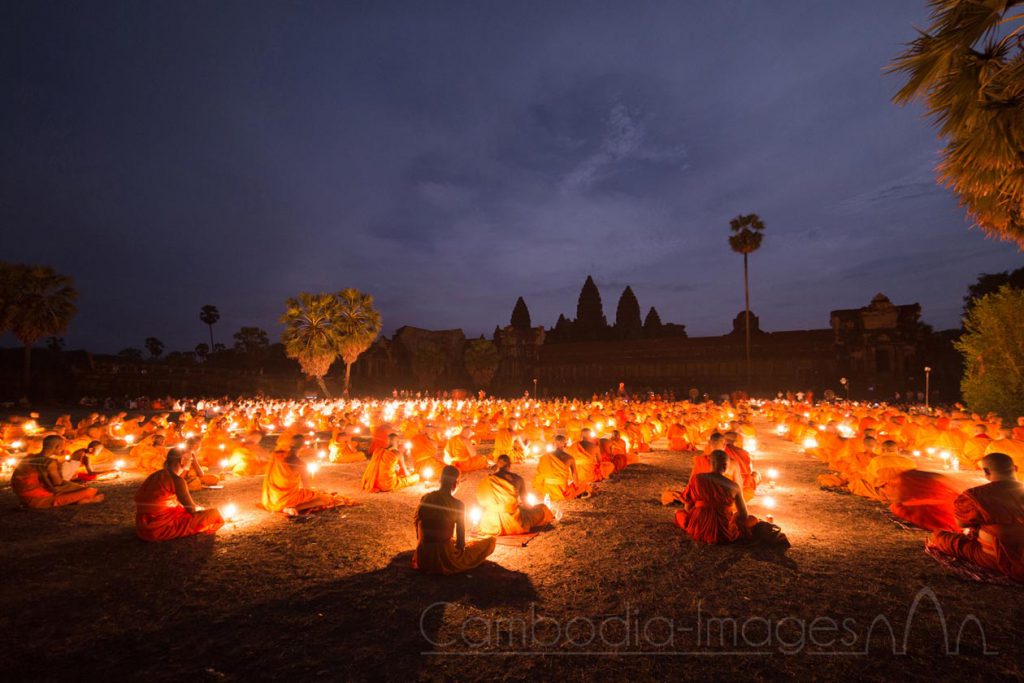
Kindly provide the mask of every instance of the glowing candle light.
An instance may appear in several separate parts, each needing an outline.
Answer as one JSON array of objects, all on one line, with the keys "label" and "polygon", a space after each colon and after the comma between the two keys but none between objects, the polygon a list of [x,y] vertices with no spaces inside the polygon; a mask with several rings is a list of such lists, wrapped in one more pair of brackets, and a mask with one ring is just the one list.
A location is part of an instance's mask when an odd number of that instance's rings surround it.
[{"label": "glowing candle light", "polygon": [[935,455],[937,449],[933,447],[929,447],[925,449],[927,454],[931,456]]},{"label": "glowing candle light", "polygon": [[316,463],[308,463],[307,466],[307,471],[311,476],[315,475],[319,468],[319,465]]},{"label": "glowing candle light", "polygon": [[434,470],[432,466],[427,466],[422,470],[422,474],[425,481],[432,479],[434,475]]},{"label": "glowing candle light", "polygon": [[481,508],[474,506],[469,513],[470,521],[473,526],[478,526],[482,518],[483,513]]},{"label": "glowing candle light", "polygon": [[779,478],[779,474],[778,469],[772,468],[767,471],[767,476],[769,480],[773,482]]},{"label": "glowing candle light", "polygon": [[555,449],[554,445],[550,444],[546,445],[545,449],[548,453],[552,453]]},{"label": "glowing candle light", "polygon": [[407,452],[411,451],[412,446],[412,442],[410,441],[406,441],[404,445],[405,449]]},{"label": "glowing candle light", "polygon": [[18,440],[11,442],[11,447],[16,450],[20,450],[24,445],[22,441]]},{"label": "glowing candle light", "polygon": [[220,466],[222,470],[224,470],[228,469],[229,465],[230,464],[228,459],[222,459],[220,462]]},{"label": "glowing candle light", "polygon": [[818,447],[818,442],[814,436],[809,436],[802,440],[802,445],[804,449],[813,449]]},{"label": "glowing candle light", "polygon": [[527,504],[531,506],[535,506],[538,501],[536,497],[533,493],[528,493],[526,497]]},{"label": "glowing candle light", "polygon": [[221,513],[222,517],[227,521],[232,521],[236,517],[238,513],[238,509],[236,504],[232,503],[228,503],[222,508]]},{"label": "glowing candle light", "polygon": [[223,444],[219,444],[219,450],[223,451],[226,449],[226,445],[222,443]]},{"label": "glowing candle light", "polygon": [[134,435],[126,435],[124,438],[126,444],[131,445],[135,440],[135,439]]},{"label": "glowing candle light", "polygon": [[318,451],[317,456],[320,460],[322,460],[326,458],[328,454],[326,450],[322,449]]},{"label": "glowing candle light", "polygon": [[921,457],[921,451],[919,450],[915,450],[911,453],[916,457]]},{"label": "glowing candle light", "polygon": [[120,471],[124,469],[125,464],[124,460],[117,460],[115,463],[115,470]]},{"label": "glowing candle light", "polygon": [[767,496],[761,499],[761,505],[767,509],[772,510],[776,508],[777,504],[775,498]]}]

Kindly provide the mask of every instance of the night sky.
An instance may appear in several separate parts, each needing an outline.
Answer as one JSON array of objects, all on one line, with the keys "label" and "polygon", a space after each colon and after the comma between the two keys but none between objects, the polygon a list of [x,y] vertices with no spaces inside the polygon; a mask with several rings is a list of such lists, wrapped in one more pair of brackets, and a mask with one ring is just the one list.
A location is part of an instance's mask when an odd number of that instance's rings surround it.
[{"label": "night sky", "polygon": [[374,294],[388,333],[405,324],[437,329],[461,327],[471,336],[507,324],[516,296],[525,296],[536,326],[574,315],[578,291],[588,273],[598,282],[610,320],[623,286],[631,284],[644,310],[654,304],[665,321],[684,323],[691,335],[724,334],[742,305],[742,258],[727,247],[728,220],[755,211],[768,224],[763,248],[751,257],[752,307],[766,330],[828,327],[828,310],[863,306],[880,290],[897,303],[921,302],[925,321],[939,328],[956,327],[966,287],[980,273],[1016,268],[1022,260],[1015,247],[987,239],[968,225],[952,194],[936,185],[932,169],[941,143],[919,108],[899,108],[889,101],[901,81],[882,70],[928,18],[924,0],[685,2],[185,2],[181,0],[61,3],[21,0],[0,7],[0,216],[5,260],[46,263],[74,277],[80,290],[80,312],[66,336],[68,346],[111,352],[159,336],[170,350],[190,350],[208,335],[197,314],[204,303],[217,304],[223,316],[216,332],[224,342],[241,325],[261,325],[277,340],[283,300],[294,293],[355,287]]}]

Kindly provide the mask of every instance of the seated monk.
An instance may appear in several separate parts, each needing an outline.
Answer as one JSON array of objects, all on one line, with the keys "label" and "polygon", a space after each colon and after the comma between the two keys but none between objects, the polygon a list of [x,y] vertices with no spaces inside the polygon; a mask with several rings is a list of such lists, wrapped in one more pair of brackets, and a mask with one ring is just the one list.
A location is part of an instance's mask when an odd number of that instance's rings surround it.
[{"label": "seated monk", "polygon": [[131,449],[129,455],[134,459],[136,466],[144,471],[150,472],[163,469],[168,449],[165,445],[165,438],[163,434],[157,433],[143,439]]},{"label": "seated monk", "polygon": [[513,535],[524,534],[545,526],[554,520],[554,514],[545,504],[529,505],[525,503],[526,489],[524,479],[511,471],[511,460],[507,454],[500,454],[497,459],[496,471],[482,480],[477,489],[477,497],[483,509],[483,514],[479,527],[479,532],[486,535]]},{"label": "seated monk", "polygon": [[197,491],[205,487],[218,485],[220,478],[216,475],[205,471],[198,461],[196,454],[196,450],[199,444],[199,439],[196,437],[186,439],[185,444],[183,448],[192,456],[190,459],[191,464],[188,470],[184,474],[188,486],[191,491]]},{"label": "seated monk", "polygon": [[581,440],[565,450],[575,461],[579,484],[584,487],[590,487],[593,483],[604,480],[611,476],[615,468],[613,462],[601,461],[599,444],[592,439],[590,428],[582,428],[581,433]]},{"label": "seated monk", "polygon": [[289,450],[275,450],[264,477],[261,501],[264,508],[272,512],[282,512],[289,516],[321,511],[342,505],[355,505],[355,501],[330,493],[320,493],[313,488],[310,474],[307,466],[298,453],[304,446],[304,435],[297,434],[292,437]]},{"label": "seated monk", "polygon": [[440,448],[435,438],[435,427],[428,424],[410,440],[411,447],[410,452],[416,471],[422,474],[425,469],[429,468],[438,473],[444,464],[439,455]]},{"label": "seated monk", "polygon": [[508,427],[497,430],[495,434],[493,454],[506,454],[515,462],[520,462],[525,458],[526,452],[525,446],[518,432],[518,421],[514,418],[509,420]]},{"label": "seated monk", "polygon": [[750,501],[755,496],[759,475],[753,470],[751,457],[748,451],[738,445],[739,434],[735,431],[729,431],[724,434],[726,455],[734,462],[739,474],[739,480],[733,480],[740,484],[743,490],[745,500]]},{"label": "seated monk", "polygon": [[715,450],[710,455],[712,471],[692,476],[682,496],[684,508],[676,513],[674,522],[695,540],[710,544],[730,543],[740,539],[756,519],[748,516],[741,486],[724,475],[729,458],[723,450]]},{"label": "seated monk", "polygon": [[913,469],[902,472],[888,484],[886,492],[891,502],[890,509],[893,515],[929,531],[959,531],[954,512],[954,503],[963,488],[958,486],[955,480],[943,474]]},{"label": "seated monk", "polygon": [[622,438],[618,430],[614,430],[611,437],[600,440],[601,455],[602,459],[613,464],[615,471],[619,471],[625,468],[629,463],[628,446]]},{"label": "seated monk", "polygon": [[860,475],[851,474],[849,481],[848,488],[851,493],[884,502],[888,502],[889,498],[887,487],[904,471],[916,469],[916,462],[909,458],[899,455],[896,442],[887,439],[882,445],[880,454],[872,458],[865,469]]},{"label": "seated monk", "polygon": [[385,446],[377,450],[373,455],[367,465],[362,478],[362,486],[363,490],[371,493],[392,491],[399,488],[403,488],[419,481],[419,475],[411,471],[398,449],[397,441],[398,437],[396,433],[390,432]]},{"label": "seated monk", "polygon": [[533,488],[537,495],[557,501],[567,499],[590,493],[589,488],[580,484],[575,462],[572,456],[565,451],[566,441],[565,436],[559,435],[555,437],[555,451],[540,456],[533,481]]},{"label": "seated monk", "polygon": [[957,524],[967,530],[967,534],[944,531],[935,531],[928,545],[943,553],[1003,574],[1018,582],[1024,582],[1024,486],[1016,477],[1017,469],[1009,455],[992,453],[981,459],[980,464],[989,483],[966,491],[957,498],[954,505]]},{"label": "seated monk", "polygon": [[667,433],[668,444],[669,450],[674,451],[682,452],[694,450],[693,444],[690,442],[687,430],[684,426],[678,423],[674,423],[669,426]]},{"label": "seated monk", "polygon": [[164,468],[149,475],[142,484],[136,494],[136,532],[139,538],[145,541],[164,541],[199,534],[214,534],[225,524],[224,520],[217,509],[200,510],[194,503],[183,475],[190,467],[192,454],[172,448],[167,454]]},{"label": "seated monk", "polygon": [[354,443],[351,436],[345,427],[340,427],[334,430],[328,449],[330,462],[334,463],[365,462],[366,460],[364,453],[359,450]]},{"label": "seated monk", "polygon": [[[76,483],[85,483],[94,481],[100,476],[101,472],[93,469],[93,465],[97,457],[102,451],[104,447],[99,440],[89,441],[85,448],[78,449],[69,456],[62,465],[62,475],[64,479]],[[114,472],[109,476],[117,476]]]},{"label": "seated monk", "polygon": [[440,476],[440,488],[423,496],[416,511],[414,520],[416,528],[417,544],[412,560],[412,567],[428,574],[448,575],[472,570],[484,562],[494,551],[496,544],[495,536],[488,537],[467,544],[465,540],[465,505],[453,496],[460,474],[459,470],[451,466],[444,466]]},{"label": "seated monk", "polygon": [[61,473],[59,457],[64,449],[64,438],[56,435],[51,435],[44,438],[41,452],[22,458],[12,474],[11,481],[12,488],[19,498],[23,506],[35,509],[58,507],[66,505],[100,503],[105,497],[96,489],[65,481]]},{"label": "seated monk", "polygon": [[477,454],[475,446],[472,441],[473,429],[467,426],[461,429],[460,433],[449,438],[444,448],[445,461],[464,473],[487,467],[487,457]]}]

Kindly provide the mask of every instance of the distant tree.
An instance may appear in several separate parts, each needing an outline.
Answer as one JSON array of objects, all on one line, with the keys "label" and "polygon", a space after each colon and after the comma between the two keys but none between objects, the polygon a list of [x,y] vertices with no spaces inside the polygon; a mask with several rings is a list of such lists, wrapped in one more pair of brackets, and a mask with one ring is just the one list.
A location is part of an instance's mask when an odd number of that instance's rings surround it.
[{"label": "distant tree", "polygon": [[210,343],[211,348],[215,348],[213,333],[213,325],[219,321],[220,315],[218,308],[213,305],[208,304],[201,307],[200,320],[209,327]]},{"label": "distant tree", "polygon": [[659,336],[663,330],[663,325],[660,316],[654,307],[651,307],[646,316],[644,321],[643,328],[645,335],[650,338]]},{"label": "distant tree", "polygon": [[530,313],[523,297],[519,297],[516,302],[513,310],[510,323],[513,328],[519,330],[530,330],[532,326]]},{"label": "distant tree", "polygon": [[58,353],[64,350],[65,342],[64,337],[51,336],[47,340],[47,349],[52,352]]},{"label": "distant tree", "polygon": [[41,337],[58,335],[64,332],[77,312],[75,301],[78,295],[71,278],[56,272],[53,268],[43,266],[0,263],[0,316],[4,324],[24,346],[24,383],[26,395],[30,392],[31,380],[31,348]]},{"label": "distant tree", "polygon": [[270,345],[267,332],[258,327],[243,327],[233,335],[234,343],[234,350],[246,360],[252,363],[258,363],[266,357]]},{"label": "distant tree", "polygon": [[164,359],[164,363],[172,365],[193,365],[196,361],[196,354],[193,352],[184,352],[174,351],[167,354]]},{"label": "distant tree", "polygon": [[227,347],[222,343],[218,342],[213,345],[212,354],[215,355],[223,354],[227,351]]},{"label": "distant tree", "polygon": [[986,294],[995,293],[1004,285],[1008,285],[1015,289],[1024,289],[1024,267],[1011,271],[979,275],[977,281],[969,286],[967,295],[964,299],[964,318],[968,316],[974,303]]},{"label": "distant tree", "polygon": [[616,331],[619,337],[625,339],[633,339],[641,337],[642,329],[639,303],[631,287],[627,286],[622,293],[618,302],[616,313]]},{"label": "distant tree", "polygon": [[581,339],[598,339],[605,335],[608,325],[603,310],[603,305],[599,291],[592,277],[588,275],[579,295],[575,320],[573,326],[574,335]]},{"label": "distant tree", "polygon": [[908,79],[893,99],[899,104],[922,101],[946,142],[938,169],[940,181],[955,191],[975,223],[991,236],[1024,246],[1024,118],[1021,114],[1024,91],[1024,54],[1022,36],[1024,14],[1009,15],[1020,0],[931,0],[931,23],[890,66],[890,72],[901,73]]},{"label": "distant tree", "polygon": [[303,372],[308,376],[315,378],[324,396],[331,396],[323,380],[338,355],[341,333],[338,327],[340,315],[340,305],[336,295],[327,293],[315,294],[303,292],[296,298],[289,298],[286,302],[286,310],[279,320],[285,327],[282,337],[285,353],[288,357],[298,361]]},{"label": "distant tree", "polygon": [[164,350],[164,345],[162,341],[154,337],[147,337],[144,342],[144,346],[149,353],[152,359],[155,360],[161,356]]},{"label": "distant tree", "polygon": [[765,226],[757,214],[739,215],[730,221],[730,230],[729,243],[732,250],[743,255],[744,273],[745,317],[744,325],[745,331],[746,363],[747,385],[749,391],[752,371],[751,362],[751,335],[748,266],[748,255],[761,247]]},{"label": "distant tree", "polygon": [[442,349],[435,342],[427,341],[416,346],[413,351],[411,360],[412,370],[422,385],[426,388],[431,388],[436,380],[444,371],[446,358]]},{"label": "distant tree", "polygon": [[964,324],[965,332],[954,345],[964,355],[965,371],[961,386],[963,396],[972,410],[979,413],[995,412],[1010,421],[1024,414],[1024,291],[1005,285],[993,294],[987,294],[975,303]]},{"label": "distant tree", "polygon": [[205,362],[207,358],[211,352],[211,347],[205,343],[199,343],[195,348],[195,353],[198,358],[201,362]]},{"label": "distant tree", "polygon": [[481,388],[488,388],[498,369],[500,360],[498,349],[492,342],[481,337],[470,341],[466,346],[464,353],[464,363],[467,371],[477,386]]},{"label": "distant tree", "polygon": [[118,352],[118,356],[126,360],[139,361],[143,359],[143,353],[140,349],[134,348],[125,348]]},{"label": "distant tree", "polygon": [[337,344],[338,352],[345,364],[344,393],[348,395],[350,384],[351,367],[362,353],[368,349],[376,339],[382,328],[381,314],[374,308],[372,296],[351,287],[337,293],[338,309],[337,329],[339,333]]}]

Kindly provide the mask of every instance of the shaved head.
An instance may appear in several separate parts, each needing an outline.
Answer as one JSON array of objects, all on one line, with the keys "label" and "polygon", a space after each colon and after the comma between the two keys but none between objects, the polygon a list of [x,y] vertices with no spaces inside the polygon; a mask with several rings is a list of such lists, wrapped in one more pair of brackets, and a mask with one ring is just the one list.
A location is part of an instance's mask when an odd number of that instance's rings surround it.
[{"label": "shaved head", "polygon": [[1016,469],[1014,462],[1010,456],[1003,453],[995,452],[985,456],[980,462],[981,466],[989,473],[1000,475],[1013,475]]}]

